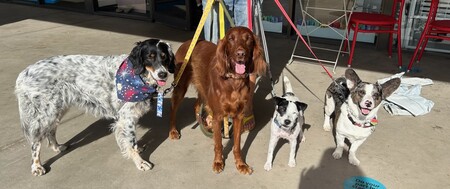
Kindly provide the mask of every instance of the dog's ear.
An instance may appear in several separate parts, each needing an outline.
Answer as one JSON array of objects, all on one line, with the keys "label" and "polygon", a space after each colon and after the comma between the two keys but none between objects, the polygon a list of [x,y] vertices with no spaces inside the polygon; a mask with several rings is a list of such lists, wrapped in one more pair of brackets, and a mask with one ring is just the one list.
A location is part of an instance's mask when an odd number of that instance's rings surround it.
[{"label": "dog's ear", "polygon": [[171,47],[170,43],[164,41],[160,41],[160,43],[162,43],[166,45],[167,55],[168,53],[168,61],[167,68],[169,72],[173,74],[175,71],[175,56]]},{"label": "dog's ear", "polygon": [[[400,86],[401,80],[400,78],[394,78],[392,79],[391,79],[382,84],[381,83],[382,93],[382,98],[383,100],[387,98]],[[378,86],[378,83],[377,84]]]},{"label": "dog's ear", "polygon": [[346,84],[348,88],[348,89],[352,90],[355,87],[361,82],[362,82],[361,80],[354,70],[349,68],[345,72]]},{"label": "dog's ear", "polygon": [[308,106],[307,104],[302,102],[296,101],[295,103],[297,107],[298,111],[303,111],[304,112]]},{"label": "dog's ear", "polygon": [[259,39],[256,35],[253,34],[254,45],[253,50],[253,54],[252,58],[253,64],[253,70],[251,71],[253,74],[260,75],[265,75],[267,67],[266,61],[265,61],[263,53],[263,49],[262,49],[260,40]]},{"label": "dog's ear", "polygon": [[128,55],[128,60],[132,63],[135,74],[141,74],[144,70],[143,61],[141,56],[141,52],[143,44],[143,42],[137,42],[135,47],[132,50],[129,56]]},{"label": "dog's ear", "polygon": [[216,64],[214,65],[214,69],[217,71],[219,76],[224,76],[228,68],[227,67],[227,52],[226,48],[227,42],[226,37],[225,37],[219,41],[217,47],[215,59],[216,59]]},{"label": "dog's ear", "polygon": [[276,96],[273,97],[273,98],[275,102],[276,105],[279,105],[284,99],[284,98]]}]

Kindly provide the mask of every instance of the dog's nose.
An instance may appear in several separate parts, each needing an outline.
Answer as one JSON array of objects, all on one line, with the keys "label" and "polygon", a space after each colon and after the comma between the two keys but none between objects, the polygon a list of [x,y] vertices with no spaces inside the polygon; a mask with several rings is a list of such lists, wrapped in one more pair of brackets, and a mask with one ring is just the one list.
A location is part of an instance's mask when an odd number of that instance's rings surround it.
[{"label": "dog's nose", "polygon": [[166,73],[168,72],[159,72],[158,75],[159,78],[164,79],[166,78],[168,74]]},{"label": "dog's nose", "polygon": [[368,100],[368,101],[365,102],[366,107],[371,107],[372,106],[372,102]]},{"label": "dog's nose", "polygon": [[289,125],[291,122],[291,121],[287,119],[284,121],[285,125]]},{"label": "dog's nose", "polygon": [[242,57],[246,55],[245,51],[243,50],[237,50],[236,55],[240,57]]}]

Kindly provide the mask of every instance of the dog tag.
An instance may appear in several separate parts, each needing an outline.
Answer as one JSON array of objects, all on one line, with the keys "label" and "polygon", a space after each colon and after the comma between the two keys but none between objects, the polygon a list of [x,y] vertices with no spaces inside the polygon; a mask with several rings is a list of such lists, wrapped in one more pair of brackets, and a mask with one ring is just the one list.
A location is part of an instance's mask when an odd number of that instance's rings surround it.
[{"label": "dog tag", "polygon": [[157,103],[157,110],[156,112],[158,117],[162,117],[163,107],[163,94],[162,92],[158,92]]}]

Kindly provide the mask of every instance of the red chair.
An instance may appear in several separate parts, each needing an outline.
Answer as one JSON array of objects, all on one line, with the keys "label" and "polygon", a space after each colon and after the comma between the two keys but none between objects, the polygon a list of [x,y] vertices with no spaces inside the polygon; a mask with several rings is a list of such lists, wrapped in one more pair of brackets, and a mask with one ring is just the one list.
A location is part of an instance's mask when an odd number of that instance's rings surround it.
[{"label": "red chair", "polygon": [[439,0],[432,0],[431,2],[430,9],[426,23],[422,34],[420,38],[416,48],[413,56],[411,59],[407,69],[408,73],[411,69],[415,59],[416,59],[417,56],[417,62],[419,62],[421,58],[427,44],[429,38],[439,39],[444,40],[450,40],[450,37],[449,37],[445,35],[450,34],[450,20],[435,20],[438,8]]},{"label": "red chair", "polygon": [[[402,14],[405,0],[393,0],[393,5],[391,15],[387,15],[378,13],[354,12],[350,15],[350,18],[348,28],[348,34],[352,29],[354,31],[348,64],[348,67],[351,67],[355,47],[357,39],[357,35],[359,32],[364,33],[389,33],[389,45],[388,49],[390,58],[392,57],[393,35],[394,34],[398,35],[397,36],[398,64],[400,68],[402,65],[401,42],[401,26]],[[397,12],[397,8],[401,9],[400,10],[398,17],[396,16]],[[347,43],[345,43],[344,49],[346,49]],[[361,29],[360,27],[365,27],[365,29]],[[397,25],[397,28],[394,27]]]}]

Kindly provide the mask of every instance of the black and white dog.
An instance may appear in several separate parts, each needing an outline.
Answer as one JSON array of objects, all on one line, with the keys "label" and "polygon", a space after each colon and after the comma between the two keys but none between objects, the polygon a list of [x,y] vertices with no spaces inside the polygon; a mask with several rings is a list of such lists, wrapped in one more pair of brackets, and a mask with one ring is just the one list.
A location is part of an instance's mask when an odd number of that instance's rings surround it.
[{"label": "black and white dog", "polygon": [[31,173],[36,176],[44,175],[47,171],[41,164],[39,155],[42,141],[46,138],[51,148],[57,152],[64,151],[68,146],[59,144],[56,140],[56,132],[57,126],[68,107],[75,106],[81,108],[97,117],[111,119],[115,121],[112,125],[117,142],[124,156],[132,159],[139,170],[148,170],[152,168],[151,164],[140,157],[138,149],[135,128],[139,118],[150,110],[151,99],[158,87],[165,85],[169,73],[174,73],[174,55],[169,44],[158,39],[149,39],[137,43],[129,55],[104,56],[84,55],[71,55],[57,56],[38,61],[21,72],[16,81],[15,91],[18,101],[21,126],[26,138],[31,143],[32,158]]},{"label": "black and white dog", "polygon": [[323,126],[325,131],[331,131],[330,118],[332,115],[335,128],[335,132],[336,148],[332,155],[336,159],[341,159],[345,144],[345,138],[347,138],[351,144],[349,151],[349,163],[359,166],[360,162],[356,156],[356,151],[361,144],[374,132],[377,122],[377,113],[383,100],[390,96],[399,86],[401,82],[399,78],[392,79],[382,84],[363,82],[353,69],[346,69],[344,77],[337,78],[328,88],[325,95],[325,103],[324,110],[325,118]]},{"label": "black and white dog", "polygon": [[281,97],[274,97],[276,105],[276,109],[273,115],[271,125],[271,132],[267,158],[264,169],[268,171],[272,170],[273,154],[274,150],[279,139],[285,139],[289,141],[290,145],[290,152],[288,166],[292,167],[296,167],[295,153],[299,138],[302,142],[306,139],[303,135],[302,127],[304,123],[304,112],[307,108],[307,104],[303,103],[297,98],[293,92],[291,84],[288,78],[284,75],[283,80],[285,90],[285,94]]}]

